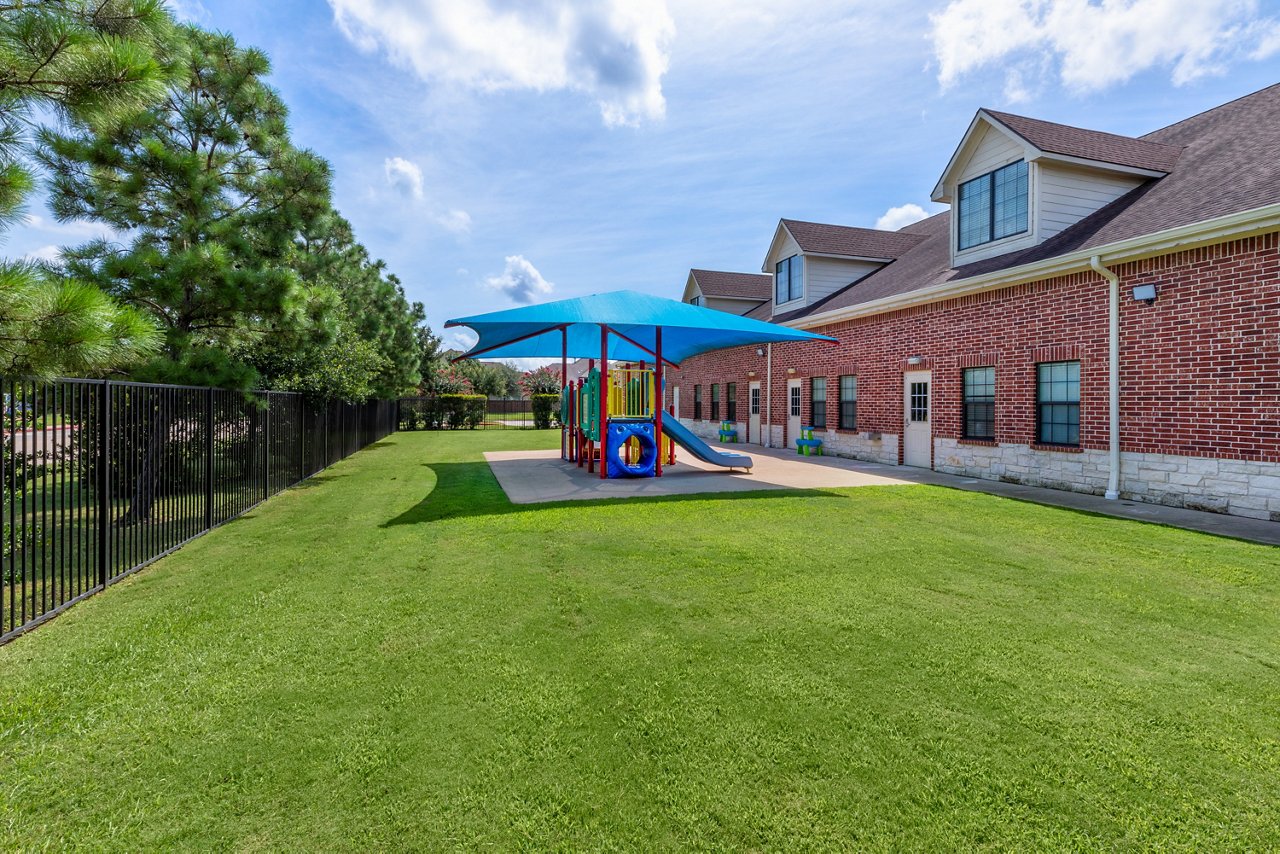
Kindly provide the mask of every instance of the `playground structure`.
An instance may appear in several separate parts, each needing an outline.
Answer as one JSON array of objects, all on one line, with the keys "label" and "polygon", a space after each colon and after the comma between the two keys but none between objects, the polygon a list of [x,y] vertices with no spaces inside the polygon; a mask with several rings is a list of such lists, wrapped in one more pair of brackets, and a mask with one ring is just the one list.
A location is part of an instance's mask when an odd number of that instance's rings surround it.
[{"label": "playground structure", "polygon": [[[559,355],[561,364],[561,457],[605,478],[662,477],[663,467],[674,465],[677,443],[698,460],[723,468],[751,471],[752,457],[715,450],[663,410],[666,365],[678,368],[680,359],[719,348],[786,341],[835,341],[820,335],[636,292],[617,291],[447,321],[445,327],[466,326],[477,332],[479,340],[470,352],[459,357],[538,358]],[[568,376],[569,357],[589,359],[587,375],[570,383]]]},{"label": "playground structure", "polygon": [[[596,463],[602,464],[606,477],[660,477],[662,465],[675,465],[675,446],[670,437],[661,434],[657,370],[647,369],[643,361],[638,369],[626,368],[602,372],[591,359],[587,376],[566,384],[562,390],[561,412],[562,438],[562,458],[594,472]],[[603,441],[601,426],[601,382],[608,389],[604,406]]]}]

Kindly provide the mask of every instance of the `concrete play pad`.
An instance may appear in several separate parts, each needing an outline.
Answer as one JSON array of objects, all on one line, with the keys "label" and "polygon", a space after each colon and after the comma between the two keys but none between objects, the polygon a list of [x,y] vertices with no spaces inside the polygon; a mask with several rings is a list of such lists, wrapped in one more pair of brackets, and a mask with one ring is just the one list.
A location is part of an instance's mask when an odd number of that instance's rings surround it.
[{"label": "concrete play pad", "polygon": [[486,452],[484,456],[509,499],[517,504],[573,500],[643,497],[788,488],[793,489],[909,485],[909,481],[890,476],[896,467],[882,466],[830,457],[798,457],[795,452],[741,445],[717,446],[724,451],[747,451],[755,461],[752,473],[733,472],[698,461],[687,454],[678,455],[676,467],[664,468],[662,478],[625,478],[601,480],[598,475],[561,460],[558,450]]}]

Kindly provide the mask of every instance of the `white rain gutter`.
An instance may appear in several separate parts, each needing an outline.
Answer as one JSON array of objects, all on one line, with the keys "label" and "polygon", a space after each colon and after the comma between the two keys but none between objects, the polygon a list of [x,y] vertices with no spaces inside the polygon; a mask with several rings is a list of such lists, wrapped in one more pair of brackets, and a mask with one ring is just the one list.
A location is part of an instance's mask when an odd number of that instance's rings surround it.
[{"label": "white rain gutter", "polygon": [[1109,370],[1108,374],[1109,398],[1109,475],[1105,498],[1112,501],[1119,498],[1121,456],[1120,437],[1120,355],[1119,278],[1114,272],[1103,265],[1099,254],[1090,257],[1090,267],[1109,282],[1109,310],[1108,314],[1109,340]]},{"label": "white rain gutter", "polygon": [[766,369],[766,400],[765,409],[766,425],[764,429],[765,435],[764,447],[772,448],[771,440],[772,434],[771,406],[772,396],[772,343],[766,345],[767,360]]}]

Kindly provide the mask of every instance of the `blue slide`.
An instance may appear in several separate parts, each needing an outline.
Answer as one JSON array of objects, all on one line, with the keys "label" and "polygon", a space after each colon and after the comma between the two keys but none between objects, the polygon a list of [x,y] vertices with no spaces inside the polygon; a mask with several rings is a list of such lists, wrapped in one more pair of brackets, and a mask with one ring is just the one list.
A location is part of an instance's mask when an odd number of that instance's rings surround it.
[{"label": "blue slide", "polygon": [[752,458],[748,455],[716,451],[673,417],[663,419],[662,432],[698,459],[709,464],[730,468],[750,469],[753,464]]}]

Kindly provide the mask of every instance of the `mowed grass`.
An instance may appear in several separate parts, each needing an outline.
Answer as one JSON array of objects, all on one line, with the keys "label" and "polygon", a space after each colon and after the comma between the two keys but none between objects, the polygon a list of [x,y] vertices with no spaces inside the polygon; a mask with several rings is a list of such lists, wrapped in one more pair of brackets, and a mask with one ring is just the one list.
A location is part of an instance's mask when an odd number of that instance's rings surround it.
[{"label": "mowed grass", "polygon": [[272,501],[0,650],[0,849],[205,848],[249,850],[526,849],[1265,849],[1280,846],[1280,549],[939,488],[916,486],[514,507],[506,502],[480,451],[555,446],[554,433],[400,433]]}]

